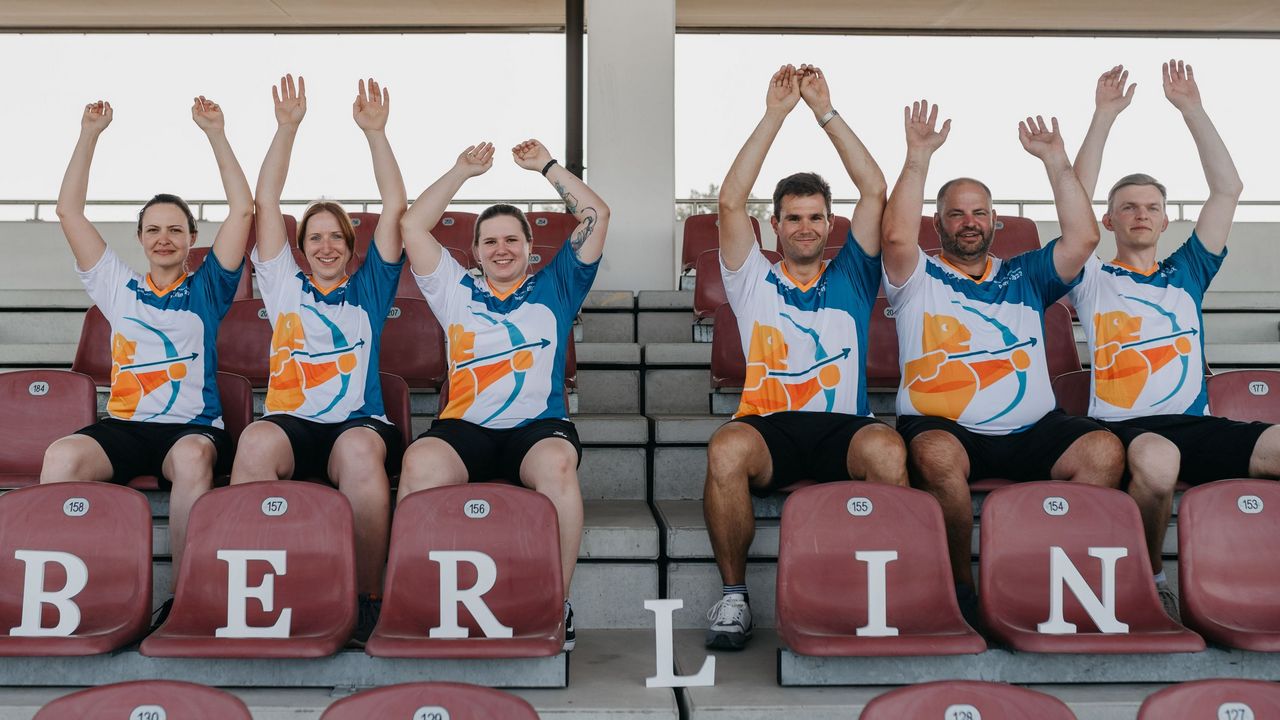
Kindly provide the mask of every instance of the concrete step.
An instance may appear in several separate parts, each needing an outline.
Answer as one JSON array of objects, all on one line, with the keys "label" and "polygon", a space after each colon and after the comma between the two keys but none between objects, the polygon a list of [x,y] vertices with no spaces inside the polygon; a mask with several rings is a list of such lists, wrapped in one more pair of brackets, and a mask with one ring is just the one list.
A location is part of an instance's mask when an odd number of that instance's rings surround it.
[{"label": "concrete step", "polygon": [[21,310],[9,310],[0,308],[0,340],[7,344],[35,343],[40,344],[76,344],[79,339],[85,311],[75,309],[47,311]]},{"label": "concrete step", "polygon": [[16,343],[0,338],[0,367],[32,367],[69,368],[74,358],[77,346],[76,342],[66,343]]},{"label": "concrete step", "polygon": [[635,314],[629,309],[622,312],[587,312],[584,307],[582,318],[582,339],[584,343],[609,342],[635,342],[636,332]]},{"label": "concrete step", "polygon": [[579,366],[577,378],[578,413],[612,414],[639,414],[641,410],[640,387],[640,369],[615,370],[603,369],[599,366],[588,368]]}]

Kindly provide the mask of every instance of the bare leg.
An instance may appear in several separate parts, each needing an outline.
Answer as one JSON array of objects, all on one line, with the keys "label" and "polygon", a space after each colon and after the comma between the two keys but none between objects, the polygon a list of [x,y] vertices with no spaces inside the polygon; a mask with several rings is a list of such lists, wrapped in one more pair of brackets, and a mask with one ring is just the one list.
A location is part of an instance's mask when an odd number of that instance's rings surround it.
[{"label": "bare leg", "polygon": [[1176,445],[1156,433],[1144,433],[1134,440],[1128,448],[1127,455],[1131,477],[1128,492],[1137,505],[1141,515],[1153,573],[1158,573],[1163,569],[1162,548],[1171,514],[1173,498],[1180,467],[1180,453]]},{"label": "bare leg", "polygon": [[1275,425],[1266,430],[1259,438],[1252,453],[1249,466],[1250,476],[1255,478],[1280,479],[1280,425]]},{"label": "bare leg", "polygon": [[110,461],[102,447],[97,441],[87,435],[69,435],[54,442],[46,449],[40,476],[40,484],[80,481],[94,481],[103,482],[111,480],[113,476],[113,469]]},{"label": "bare leg", "polygon": [[409,495],[418,491],[443,486],[468,483],[468,475],[465,465],[457,453],[449,444],[438,438],[428,437],[413,442],[407,450],[403,459],[397,498],[401,502]]},{"label": "bare leg", "polygon": [[329,458],[328,473],[331,480],[349,501],[353,510],[355,529],[355,545],[357,557],[357,589],[359,593],[380,595],[387,554],[390,517],[390,499],[389,482],[385,471],[386,445],[377,432],[365,427],[353,427],[343,432],[335,442]]},{"label": "bare leg", "polygon": [[240,436],[231,476],[231,484],[236,485],[244,483],[288,479],[292,477],[295,463],[289,439],[284,430],[272,422],[259,420],[249,425]]},{"label": "bare leg", "polygon": [[906,448],[899,433],[887,425],[877,423],[861,427],[852,437],[847,454],[847,467],[850,478],[870,482],[907,487],[909,483],[906,462]]},{"label": "bare leg", "polygon": [[719,571],[724,585],[740,585],[745,583],[747,551],[754,536],[755,527],[749,487],[762,486],[772,477],[772,461],[763,437],[747,424],[730,422],[718,429],[708,444],[708,466],[704,492],[704,516]]},{"label": "bare leg", "polygon": [[1105,430],[1098,430],[1085,434],[1074,441],[1053,465],[1050,475],[1052,480],[1079,482],[1103,487],[1118,488],[1125,464],[1125,453],[1123,445],[1115,435]]},{"label": "bare leg", "polygon": [[973,512],[968,481],[971,463],[962,444],[950,433],[940,430],[928,430],[911,439],[909,456],[915,484],[935,497],[941,506],[946,527],[950,562],[955,583],[974,588],[971,563],[972,550]]},{"label": "bare leg", "polygon": [[162,464],[162,474],[171,482],[169,519],[171,552],[174,571],[172,576],[170,591],[174,590],[179,572],[185,544],[188,519],[192,506],[199,497],[212,489],[214,466],[216,462],[216,449],[212,441],[204,435],[194,434],[182,437],[171,447]]},{"label": "bare leg", "polygon": [[521,482],[551,500],[556,509],[559,525],[561,559],[565,597],[568,598],[573,574],[576,566],[583,530],[583,504],[577,472],[577,452],[569,441],[560,438],[552,437],[543,439],[534,444],[522,460],[519,471]]}]

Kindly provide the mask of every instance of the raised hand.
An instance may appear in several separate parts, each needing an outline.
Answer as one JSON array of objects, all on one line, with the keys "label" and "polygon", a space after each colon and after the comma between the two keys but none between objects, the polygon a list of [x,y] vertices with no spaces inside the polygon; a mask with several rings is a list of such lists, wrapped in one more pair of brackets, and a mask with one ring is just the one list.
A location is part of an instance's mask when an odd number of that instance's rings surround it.
[{"label": "raised hand", "polygon": [[793,65],[784,65],[772,76],[766,99],[766,108],[770,110],[779,110],[785,113],[789,113],[801,99],[800,80],[800,74]]},{"label": "raised hand", "polygon": [[797,72],[800,79],[800,90],[801,96],[809,108],[820,118],[832,109],[829,87],[821,69],[814,65],[802,64]]},{"label": "raised hand", "polygon": [[1042,116],[1027,117],[1025,121],[1019,122],[1019,138],[1024,148],[1031,154],[1039,159],[1044,160],[1055,154],[1066,156],[1064,144],[1059,131],[1058,121],[1056,117],[1051,117],[1051,126],[1046,126]]},{"label": "raised hand", "polygon": [[943,122],[940,129],[936,129],[939,107],[931,104],[925,99],[913,103],[911,107],[904,107],[904,121],[908,150],[923,150],[931,153],[937,150],[947,139],[950,129],[950,118]]},{"label": "raised hand", "polygon": [[[470,146],[460,153],[455,163],[454,168],[462,173],[467,178],[478,176],[486,172],[491,168],[495,149],[492,143],[482,142],[475,145]],[[541,170],[541,166],[536,169]]]},{"label": "raised hand", "polygon": [[389,92],[385,87],[380,87],[376,80],[369,78],[367,88],[363,79],[358,82],[358,92],[353,104],[353,116],[358,126],[366,132],[384,130],[386,125],[389,113]]},{"label": "raised hand", "polygon": [[1201,106],[1201,98],[1191,65],[1178,60],[1172,59],[1162,65],[1163,88],[1166,98],[1178,109],[1183,112]]},{"label": "raised hand", "polygon": [[288,73],[285,77],[281,78],[279,88],[273,86],[272,94],[275,106],[275,115],[278,125],[299,125],[305,115],[306,111],[305,80],[300,75],[296,85],[292,75]]},{"label": "raised hand", "polygon": [[553,159],[548,150],[537,139],[529,139],[512,148],[513,158],[517,165],[527,170],[539,172]]},{"label": "raised hand", "polygon": [[113,114],[111,106],[107,101],[100,100],[86,105],[82,117],[82,130],[97,135],[107,128],[112,120]]},{"label": "raised hand", "polygon": [[219,105],[215,102],[201,95],[193,98],[192,118],[201,130],[208,134],[214,132],[221,132],[224,128],[224,116]]},{"label": "raised hand", "polygon": [[1129,106],[1134,96],[1137,83],[1129,84],[1126,90],[1129,73],[1122,65],[1118,65],[1103,73],[1099,78],[1095,92],[1095,106],[1097,111],[1104,112],[1117,115]]}]

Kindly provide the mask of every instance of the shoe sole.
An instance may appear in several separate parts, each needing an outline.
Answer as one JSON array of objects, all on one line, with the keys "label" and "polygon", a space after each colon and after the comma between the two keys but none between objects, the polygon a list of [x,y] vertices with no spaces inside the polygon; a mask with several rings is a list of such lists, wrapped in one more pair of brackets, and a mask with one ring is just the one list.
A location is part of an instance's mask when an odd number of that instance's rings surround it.
[{"label": "shoe sole", "polygon": [[738,651],[744,649],[751,637],[749,630],[746,634],[719,632],[710,632],[709,630],[705,644],[708,649],[729,650]]},{"label": "shoe sole", "polygon": [[567,639],[564,643],[562,647],[562,652],[570,652],[574,650],[576,646],[576,638],[574,639]]}]

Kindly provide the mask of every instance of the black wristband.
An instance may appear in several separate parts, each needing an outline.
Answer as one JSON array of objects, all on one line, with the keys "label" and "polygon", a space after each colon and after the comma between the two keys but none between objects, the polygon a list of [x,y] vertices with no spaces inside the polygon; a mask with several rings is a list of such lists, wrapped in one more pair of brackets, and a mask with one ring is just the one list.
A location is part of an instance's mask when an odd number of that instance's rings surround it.
[{"label": "black wristband", "polygon": [[541,169],[541,174],[545,177],[549,171],[558,161],[553,158]]}]

